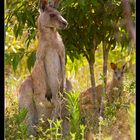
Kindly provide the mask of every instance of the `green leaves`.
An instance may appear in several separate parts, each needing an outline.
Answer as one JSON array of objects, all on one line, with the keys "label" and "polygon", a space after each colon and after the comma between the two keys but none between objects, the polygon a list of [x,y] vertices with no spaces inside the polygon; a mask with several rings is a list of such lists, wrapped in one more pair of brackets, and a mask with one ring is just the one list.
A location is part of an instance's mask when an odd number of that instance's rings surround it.
[{"label": "green leaves", "polygon": [[[16,69],[17,71],[18,64],[23,61],[21,61],[23,57],[30,57],[28,58],[27,59],[27,65],[30,72],[32,67],[33,67],[35,59],[35,53],[31,47],[31,49],[29,48],[28,50],[28,47],[32,41],[33,40],[35,39],[36,35],[36,27],[38,12],[38,1],[28,0],[30,1],[24,0],[16,0],[14,1],[8,1],[6,7],[7,7],[5,17],[6,35],[6,47],[5,60],[6,64],[11,64],[15,73]],[[22,46],[26,46],[26,48],[24,49],[20,47]],[[19,39],[20,37],[20,41]]]},{"label": "green leaves", "polygon": [[5,53],[4,58],[6,64],[10,64],[10,63],[12,59],[12,55],[9,53]]},{"label": "green leaves", "polygon": [[20,114],[16,114],[16,124],[18,124],[17,133],[16,134],[16,138],[14,139],[22,139],[20,138],[24,139],[27,139],[27,127],[28,127],[26,123],[24,122],[28,112],[28,110],[24,108],[22,108],[19,113]]},{"label": "green leaves", "polygon": [[18,53],[5,53],[5,63],[8,64],[12,64],[12,66],[15,73],[16,70],[18,65],[22,58],[22,56]]},{"label": "green leaves", "polygon": [[16,120],[18,124],[22,123],[25,119],[26,116],[28,112],[27,109],[23,108],[24,109],[21,109],[19,113],[16,117]]},{"label": "green leaves", "polygon": [[62,139],[62,134],[60,133],[62,130],[62,126],[61,128],[62,122],[62,120],[57,120],[59,119],[53,120],[48,119],[49,128],[48,126],[46,130],[46,125],[44,125],[45,121],[41,118],[38,125],[36,126],[35,126],[38,133],[38,135],[37,139],[40,140],[44,140],[48,139],[53,140],[53,139],[58,140]]},{"label": "green leaves", "polygon": [[18,53],[14,53],[16,54],[14,55],[12,63],[14,72],[16,71],[18,64],[21,58],[19,54]]},{"label": "green leaves", "polygon": [[78,140],[81,136],[80,135],[80,130],[81,132],[80,128],[81,120],[80,115],[79,100],[79,94],[81,93],[77,92],[73,93],[74,92],[69,92],[71,93],[67,93],[67,101],[68,103],[67,108],[70,114],[70,119],[69,117],[70,123],[70,130],[72,134],[75,133],[76,140],[77,138]]},{"label": "green leaves", "polygon": [[[127,36],[126,31],[123,24],[122,23],[122,10],[121,6],[120,1],[116,0],[115,1],[105,0],[97,0],[91,1],[77,0],[79,1],[74,0],[70,0],[68,1],[62,1],[62,8],[63,16],[68,20],[69,26],[67,29],[62,32],[62,35],[64,39],[64,43],[66,47],[66,52],[74,62],[75,57],[76,58],[77,58],[77,54],[79,55],[86,51],[87,55],[91,55],[93,53],[90,53],[94,47],[96,47],[102,42],[100,41],[104,41],[108,44],[111,44],[111,49],[114,49],[116,46],[116,42],[120,42],[123,47],[123,43],[126,47],[128,44],[128,39],[124,38],[120,32],[119,28],[124,30],[124,36],[128,37]],[[95,40],[95,44],[93,46],[93,39]]]},{"label": "green leaves", "polygon": [[14,53],[15,52],[7,53],[6,51],[5,56],[5,63],[7,64],[11,64],[13,68],[13,69],[15,73],[20,62],[22,65],[22,60],[23,56],[27,56],[27,66],[29,71],[31,71],[31,69],[34,65],[36,58],[36,51],[29,52],[25,52],[25,49],[22,48],[18,49],[18,51]]},{"label": "green leaves", "polygon": [[[17,0],[15,1],[10,1],[9,5],[6,7],[8,8],[6,14],[6,27],[10,25],[9,24],[13,26],[14,32],[14,34],[16,38],[21,37],[22,37],[22,36],[26,31],[27,37],[27,39],[26,39],[29,45],[31,42],[31,40],[35,39],[35,35],[37,34],[32,34],[31,30],[29,29],[33,29],[35,32],[36,26],[36,24],[38,12],[38,2],[36,1],[29,1],[25,0],[21,1],[22,0]],[[27,33],[28,31],[28,35]]]},{"label": "green leaves", "polygon": [[34,52],[32,52],[29,56],[27,60],[27,65],[30,72],[31,70],[31,69],[33,66],[35,62],[36,58],[36,53]]},{"label": "green leaves", "polygon": [[136,114],[136,109],[135,104],[131,103],[130,102],[130,107],[128,111],[129,116],[129,120],[130,132],[131,139],[132,139],[136,140],[135,139],[136,125],[135,127],[136,118],[134,114]]}]

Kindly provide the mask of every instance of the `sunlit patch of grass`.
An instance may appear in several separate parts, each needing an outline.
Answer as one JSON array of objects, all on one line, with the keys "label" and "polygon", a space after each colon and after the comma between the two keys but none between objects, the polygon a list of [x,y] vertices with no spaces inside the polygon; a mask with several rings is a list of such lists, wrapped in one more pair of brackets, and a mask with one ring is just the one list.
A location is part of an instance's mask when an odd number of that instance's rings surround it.
[{"label": "sunlit patch of grass", "polygon": [[6,96],[6,100],[5,115],[5,137],[7,140],[18,139],[22,137],[23,138],[27,137],[26,136],[26,127],[23,121],[23,118],[22,120],[20,119],[23,115],[22,114],[20,115],[18,108],[17,99],[16,97],[9,93],[7,93]]},{"label": "sunlit patch of grass", "polygon": [[128,109],[129,119],[130,131],[129,132],[132,140],[135,140],[136,138],[135,133],[136,135],[136,129],[135,125],[136,123],[136,119],[134,118],[136,118],[134,114],[136,114],[135,110],[135,106],[132,102],[130,105],[129,111]]}]

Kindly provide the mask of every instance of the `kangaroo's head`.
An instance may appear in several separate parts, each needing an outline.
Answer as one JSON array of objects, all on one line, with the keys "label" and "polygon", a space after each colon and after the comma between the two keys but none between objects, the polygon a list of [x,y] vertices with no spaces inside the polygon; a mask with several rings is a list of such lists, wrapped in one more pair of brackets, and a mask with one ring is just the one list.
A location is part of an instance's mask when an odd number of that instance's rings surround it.
[{"label": "kangaroo's head", "polygon": [[125,70],[126,66],[126,62],[124,65],[123,64],[121,68],[118,68],[116,64],[114,63],[110,63],[110,65],[113,71],[113,78],[116,80],[121,81],[123,77]]},{"label": "kangaroo's head", "polygon": [[56,9],[58,7],[59,1],[60,0],[54,0],[50,3],[48,3],[48,0],[40,0],[40,15],[38,21],[41,27],[44,28],[53,28],[60,29],[64,29],[66,28],[68,23],[67,22]]}]

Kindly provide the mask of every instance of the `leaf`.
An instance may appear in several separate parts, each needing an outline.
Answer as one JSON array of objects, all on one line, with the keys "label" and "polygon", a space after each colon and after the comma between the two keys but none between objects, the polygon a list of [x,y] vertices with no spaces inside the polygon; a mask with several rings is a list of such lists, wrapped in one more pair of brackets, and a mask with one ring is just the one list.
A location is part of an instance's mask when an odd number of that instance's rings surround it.
[{"label": "leaf", "polygon": [[28,56],[27,63],[28,69],[31,73],[31,69],[34,65],[36,58],[36,53],[34,52],[33,51],[29,57]]},{"label": "leaf", "polygon": [[83,9],[84,11],[85,1],[83,0],[79,0],[79,2],[81,9]]},{"label": "leaf", "polygon": [[28,112],[27,109],[24,108],[22,109],[21,110],[17,116],[16,117],[16,122],[19,124],[24,121],[26,116]]},{"label": "leaf", "polygon": [[15,72],[19,63],[21,59],[20,55],[17,53],[15,53],[14,56],[12,64],[14,72]]},{"label": "leaf", "polygon": [[25,52],[25,49],[23,48],[19,48],[18,51],[21,52]]},{"label": "leaf", "polygon": [[13,29],[14,33],[16,39],[18,35],[17,32],[17,27],[18,29],[17,24],[14,25],[14,31]]},{"label": "leaf", "polygon": [[4,60],[6,64],[10,64],[11,62],[11,60],[13,56],[11,53],[5,53],[4,58]]}]

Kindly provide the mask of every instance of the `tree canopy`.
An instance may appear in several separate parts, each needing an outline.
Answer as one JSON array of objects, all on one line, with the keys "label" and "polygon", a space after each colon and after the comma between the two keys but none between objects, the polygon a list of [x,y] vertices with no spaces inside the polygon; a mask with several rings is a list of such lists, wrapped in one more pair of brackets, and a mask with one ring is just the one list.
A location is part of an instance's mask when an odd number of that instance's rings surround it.
[{"label": "tree canopy", "polygon": [[[80,56],[80,54],[86,56],[87,60],[94,61],[94,52],[101,42],[105,42],[113,45],[111,47],[112,49],[117,46],[116,43],[119,42],[121,43],[122,47],[128,45],[129,39],[128,33],[126,32],[126,28],[124,22],[123,9],[121,1],[117,0],[91,0],[93,1],[87,0],[88,1],[80,0],[68,0],[70,1],[62,0],[59,8],[63,15],[68,21],[69,25],[68,29],[61,32],[66,48],[67,55],[69,55],[72,61],[76,58],[78,59]],[[17,0],[13,1],[7,1],[6,8],[6,31],[10,25],[13,31],[16,38],[25,36],[26,48],[28,48],[31,42],[36,39],[37,34],[37,30],[36,21],[39,14],[38,10],[39,1],[27,0]],[[133,3],[131,3],[132,10],[131,15],[136,15],[132,14],[135,12]]]}]

